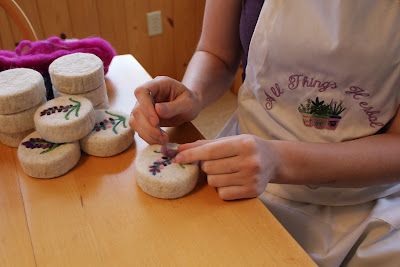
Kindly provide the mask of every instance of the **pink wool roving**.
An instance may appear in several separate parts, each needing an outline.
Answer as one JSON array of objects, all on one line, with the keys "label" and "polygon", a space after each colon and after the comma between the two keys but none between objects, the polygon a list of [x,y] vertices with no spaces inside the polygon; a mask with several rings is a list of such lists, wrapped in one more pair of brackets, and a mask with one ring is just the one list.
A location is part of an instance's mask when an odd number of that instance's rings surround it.
[{"label": "pink wool roving", "polygon": [[12,51],[0,50],[0,71],[1,71],[13,68],[21,68],[21,67],[34,69],[43,74],[47,73],[49,65],[56,59],[65,55],[79,52],[95,54],[97,56],[103,61],[105,73],[107,72],[112,59],[116,54],[116,53],[112,46],[108,42],[101,38],[97,37],[93,37],[76,40],[64,40],[58,37],[50,37],[48,40],[32,41],[24,40],[19,43],[14,52]]}]

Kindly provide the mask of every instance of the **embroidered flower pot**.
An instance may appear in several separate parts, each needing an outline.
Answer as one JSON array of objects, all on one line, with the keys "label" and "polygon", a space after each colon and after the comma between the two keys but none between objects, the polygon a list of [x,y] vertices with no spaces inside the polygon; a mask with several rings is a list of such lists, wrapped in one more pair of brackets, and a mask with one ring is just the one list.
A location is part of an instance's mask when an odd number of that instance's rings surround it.
[{"label": "embroidered flower pot", "polygon": [[317,116],[319,115],[314,115],[313,118],[313,123],[315,128],[320,129],[324,129],[326,127],[328,120],[328,118],[327,117]]},{"label": "embroidered flower pot", "polygon": [[332,117],[328,118],[327,125],[326,124],[326,129],[333,130],[335,130],[337,127],[341,118],[340,116],[330,116]]},{"label": "embroidered flower pot", "polygon": [[326,129],[333,130],[335,130],[337,127],[341,118],[343,118],[339,115],[347,108],[343,107],[343,103],[342,101],[338,102],[335,102],[332,100],[329,105],[329,117]]},{"label": "embroidered flower pot", "polygon": [[306,113],[302,113],[303,118],[303,122],[305,126],[310,127],[314,126],[313,125],[313,118],[312,114]]}]

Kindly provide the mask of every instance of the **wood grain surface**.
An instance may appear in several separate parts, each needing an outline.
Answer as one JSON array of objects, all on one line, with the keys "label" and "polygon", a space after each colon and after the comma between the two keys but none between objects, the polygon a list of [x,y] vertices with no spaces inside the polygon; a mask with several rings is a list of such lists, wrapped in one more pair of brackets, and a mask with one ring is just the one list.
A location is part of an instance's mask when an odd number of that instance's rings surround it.
[{"label": "wood grain surface", "polygon": [[[66,175],[53,179],[35,179],[24,175],[16,159],[16,151],[0,144],[0,266],[315,266],[308,256],[263,205],[258,199],[235,201],[221,201],[213,188],[207,185],[203,176],[195,190],[185,197],[174,200],[165,200],[154,198],[142,192],[135,183],[133,164],[137,153],[147,145],[135,134],[135,144],[128,150],[117,156],[104,158],[83,155],[78,165]],[[112,107],[129,113],[135,102],[133,92],[134,88],[150,79],[149,75],[131,55],[115,57],[106,79]],[[202,137],[192,124],[188,123],[180,127],[167,129],[172,140],[182,143],[196,140]]]},{"label": "wood grain surface", "polygon": [[[133,54],[152,76],[167,75],[179,80],[183,77],[184,71],[196,47],[201,31],[205,0],[112,0],[16,0],[32,23],[40,39],[45,39],[51,36],[58,36],[62,33],[66,34],[67,38],[83,38],[91,36],[99,36],[110,42],[119,54]],[[0,7],[0,49],[13,50],[16,43],[22,40],[20,31],[11,20]],[[163,34],[155,36],[148,36],[146,13],[159,10],[162,14]]]}]

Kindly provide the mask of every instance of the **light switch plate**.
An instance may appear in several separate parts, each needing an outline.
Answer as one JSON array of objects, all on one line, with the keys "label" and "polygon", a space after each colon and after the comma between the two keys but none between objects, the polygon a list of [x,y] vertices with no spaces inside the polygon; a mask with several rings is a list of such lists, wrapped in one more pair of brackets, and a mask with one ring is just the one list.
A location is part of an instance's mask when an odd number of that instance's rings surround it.
[{"label": "light switch plate", "polygon": [[159,10],[157,11],[155,11],[147,13],[147,20],[148,32],[149,36],[152,36],[162,34],[163,30],[162,26],[161,11]]}]

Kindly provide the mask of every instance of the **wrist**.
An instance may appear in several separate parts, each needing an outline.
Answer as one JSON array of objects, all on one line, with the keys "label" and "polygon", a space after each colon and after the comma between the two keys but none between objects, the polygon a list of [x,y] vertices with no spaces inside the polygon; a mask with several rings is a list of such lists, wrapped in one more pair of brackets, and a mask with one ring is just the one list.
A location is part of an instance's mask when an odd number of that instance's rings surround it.
[{"label": "wrist", "polygon": [[276,159],[275,164],[275,176],[269,181],[273,183],[286,184],[296,184],[295,180],[295,173],[293,161],[295,157],[291,148],[293,144],[292,142],[276,140],[267,141],[271,144],[275,159]]},{"label": "wrist", "polygon": [[203,100],[201,93],[197,91],[189,89],[190,93],[191,93],[192,105],[192,112],[194,115],[194,117],[198,117],[197,116],[204,107]]}]

